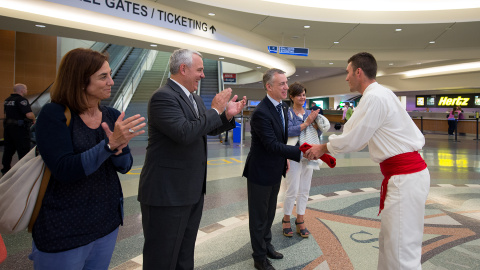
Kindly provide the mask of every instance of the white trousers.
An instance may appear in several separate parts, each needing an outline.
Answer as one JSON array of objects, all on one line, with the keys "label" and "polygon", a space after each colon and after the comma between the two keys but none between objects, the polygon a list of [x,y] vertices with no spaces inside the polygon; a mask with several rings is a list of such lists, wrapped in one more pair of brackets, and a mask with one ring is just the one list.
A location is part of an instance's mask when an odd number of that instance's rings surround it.
[{"label": "white trousers", "polygon": [[297,206],[296,211],[298,215],[305,215],[306,205],[308,200],[312,177],[313,169],[307,168],[308,160],[303,158],[300,162],[297,162],[290,160],[290,168],[286,175],[285,181],[287,188],[284,203],[284,215],[291,215],[296,200]]},{"label": "white trousers", "polygon": [[425,205],[429,190],[430,184],[430,176],[428,168],[416,173],[392,176],[389,180],[384,208],[381,213],[381,228],[379,238],[379,247],[378,270],[417,270],[421,269],[421,253],[424,223]]}]

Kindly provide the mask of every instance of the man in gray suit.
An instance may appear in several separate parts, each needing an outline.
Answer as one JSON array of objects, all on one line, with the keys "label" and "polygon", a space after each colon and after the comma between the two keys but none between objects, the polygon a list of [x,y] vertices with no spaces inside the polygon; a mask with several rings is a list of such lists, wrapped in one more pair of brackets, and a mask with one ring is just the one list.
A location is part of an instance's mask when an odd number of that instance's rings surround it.
[{"label": "man in gray suit", "polygon": [[194,269],[194,252],[195,242],[201,218],[206,188],[207,158],[207,135],[216,135],[235,127],[234,116],[242,110],[246,103],[246,97],[236,103],[237,95],[230,100],[232,90],[228,88],[217,94],[212,101],[211,109],[207,110],[201,98],[192,92],[197,90],[199,81],[204,78],[202,57],[200,53],[190,50],[183,49],[174,51],[170,58],[170,70],[171,76],[166,85],[157,90],[151,97],[148,107],[148,126],[149,136],[145,161],[140,178],[138,200],[141,204],[142,220],[145,240],[143,254],[143,269]]}]

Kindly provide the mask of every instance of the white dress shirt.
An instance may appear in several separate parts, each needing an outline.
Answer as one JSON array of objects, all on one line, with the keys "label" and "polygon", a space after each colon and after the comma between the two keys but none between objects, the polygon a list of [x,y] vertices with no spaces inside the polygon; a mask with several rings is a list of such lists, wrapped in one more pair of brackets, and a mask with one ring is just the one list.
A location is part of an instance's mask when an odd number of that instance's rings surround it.
[{"label": "white dress shirt", "polygon": [[349,121],[345,124],[343,133],[340,135],[331,135],[327,144],[328,151],[334,155],[341,153],[345,153],[359,151],[368,145],[371,159],[375,162],[379,163],[393,156],[404,153],[421,150],[425,143],[425,138],[401,104],[398,98],[391,90],[380,85],[376,81],[366,88],[359,104]]}]

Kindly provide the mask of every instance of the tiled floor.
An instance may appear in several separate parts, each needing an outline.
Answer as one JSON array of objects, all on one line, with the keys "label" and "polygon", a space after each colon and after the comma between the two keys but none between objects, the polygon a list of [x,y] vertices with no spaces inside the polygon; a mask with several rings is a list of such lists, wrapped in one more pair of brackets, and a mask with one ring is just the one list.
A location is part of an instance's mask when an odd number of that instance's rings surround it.
[{"label": "tiled floor", "polygon": [[[360,152],[338,155],[336,168],[331,169],[323,165],[321,170],[314,172],[306,216],[306,224],[311,233],[311,237],[305,239],[296,234],[291,238],[284,237],[281,232],[282,204],[285,188],[281,189],[279,196],[279,207],[273,227],[273,245],[285,255],[285,259],[272,261],[276,269],[376,269],[378,252],[378,235],[380,220],[377,216],[380,184],[382,179],[378,164],[372,163],[366,149]],[[422,263],[423,269],[480,269],[480,146],[473,136],[459,136],[457,141],[445,134],[426,134],[426,145],[421,153],[428,165],[431,175],[431,188],[426,208]],[[226,146],[214,140],[209,142],[208,183],[204,211],[196,244],[195,269],[254,269],[249,240],[247,206],[246,179],[241,177],[245,159],[249,149],[248,133],[244,146],[233,144]],[[125,198],[125,225],[121,227],[110,269],[141,269],[143,240],[139,204],[136,199],[139,175],[144,159],[146,141],[132,141],[131,145],[134,156],[134,169],[121,177]],[[31,245],[31,237],[27,232],[14,235],[3,235],[10,255],[0,269],[32,269],[32,264],[27,258]],[[332,132],[332,131],[323,136],[324,142]]]}]

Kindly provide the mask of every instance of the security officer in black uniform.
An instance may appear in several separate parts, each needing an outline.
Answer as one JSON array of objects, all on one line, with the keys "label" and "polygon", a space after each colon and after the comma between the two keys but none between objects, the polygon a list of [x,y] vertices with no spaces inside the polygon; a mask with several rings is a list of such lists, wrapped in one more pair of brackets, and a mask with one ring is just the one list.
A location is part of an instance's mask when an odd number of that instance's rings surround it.
[{"label": "security officer in black uniform", "polygon": [[35,122],[35,116],[32,111],[29,102],[24,97],[27,93],[27,86],[23,84],[17,84],[13,87],[14,93],[4,101],[4,107],[5,116],[4,125],[4,149],[2,162],[3,166],[1,171],[4,175],[11,167],[11,163],[13,155],[17,151],[19,159],[20,159],[28,153],[31,147],[30,130],[30,126]]}]

